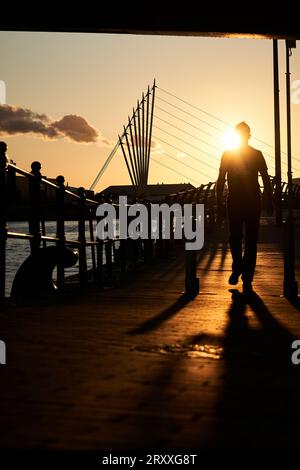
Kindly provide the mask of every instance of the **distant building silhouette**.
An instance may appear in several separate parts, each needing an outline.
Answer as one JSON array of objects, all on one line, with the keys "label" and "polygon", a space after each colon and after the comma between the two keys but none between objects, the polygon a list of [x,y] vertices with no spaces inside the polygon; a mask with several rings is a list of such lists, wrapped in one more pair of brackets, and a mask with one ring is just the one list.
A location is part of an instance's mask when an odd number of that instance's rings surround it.
[{"label": "distant building silhouette", "polygon": [[[150,201],[158,201],[163,199],[167,196],[181,191],[186,191],[190,189],[195,189],[195,187],[189,183],[167,184],[162,183],[160,184],[149,184],[145,187],[143,192],[142,197]],[[110,186],[101,192],[104,195],[110,194],[114,200],[120,195],[128,196],[128,201],[131,202],[137,197],[137,187],[130,185],[113,185],[115,186]]]}]

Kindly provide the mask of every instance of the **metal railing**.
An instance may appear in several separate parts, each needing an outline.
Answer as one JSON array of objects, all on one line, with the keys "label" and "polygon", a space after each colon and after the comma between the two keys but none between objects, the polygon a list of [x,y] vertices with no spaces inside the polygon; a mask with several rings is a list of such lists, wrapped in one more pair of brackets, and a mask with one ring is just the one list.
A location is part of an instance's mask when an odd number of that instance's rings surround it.
[{"label": "metal railing", "polygon": [[[94,238],[93,222],[95,218],[95,210],[90,210],[97,207],[99,203],[86,197],[83,187],[79,189],[78,194],[73,193],[67,189],[61,176],[57,178],[57,184],[51,182],[41,176],[39,169],[38,162],[33,162],[31,173],[8,162],[4,152],[0,155],[0,179],[1,183],[0,192],[1,196],[0,231],[0,298],[3,299],[5,295],[6,271],[6,239],[29,240],[32,255],[42,246],[44,247],[49,243],[54,243],[63,253],[64,247],[73,247],[78,249],[79,257],[79,283],[83,288],[87,283],[87,271],[86,248],[90,246],[91,252],[93,277],[97,278],[101,272],[103,261],[102,255],[103,247],[103,242]],[[28,179],[29,199],[29,224],[28,233],[19,233],[9,230],[7,220],[12,202],[9,191],[8,178],[9,173],[18,174]],[[43,217],[43,210],[41,196],[43,186],[56,193],[53,199],[55,204],[56,226],[56,236],[50,236],[46,234],[45,221]],[[66,238],[65,229],[65,198],[71,199],[77,204],[78,240]],[[62,257],[57,266],[57,287],[63,287],[65,280],[65,270]],[[86,221],[89,227],[89,239],[86,239]],[[107,257],[109,252],[105,250]],[[108,258],[106,264],[110,264]]]},{"label": "metal railing", "polygon": [[[29,241],[32,254],[49,243],[55,243],[62,254],[66,246],[78,249],[79,270],[76,282],[82,287],[86,287],[90,278],[97,280],[111,277],[114,265],[118,264],[121,272],[125,271],[128,261],[135,263],[140,260],[146,262],[152,259],[156,255],[161,258],[168,257],[175,240],[171,229],[171,240],[160,239],[136,240],[127,239],[121,240],[117,237],[113,239],[102,240],[95,237],[94,223],[99,221],[96,216],[96,209],[102,201],[87,198],[84,188],[78,188],[77,195],[65,186],[63,176],[58,176],[55,183],[43,178],[40,172],[40,165],[37,161],[33,163],[31,173],[7,161],[6,152],[6,145],[2,142],[0,146],[0,287],[0,301],[4,300],[5,296],[6,274],[6,249],[7,239],[24,240]],[[30,210],[28,219],[29,227],[28,233],[19,233],[9,230],[7,223],[12,200],[9,187],[16,174],[23,175],[28,181]],[[217,207],[215,193],[215,182],[210,182],[199,187],[168,195],[164,201],[168,203],[190,204],[203,203],[205,208],[205,225],[210,226],[218,221]],[[56,236],[47,235],[43,211],[42,190],[46,187],[55,194],[51,201],[55,208]],[[66,238],[65,223],[68,218],[66,212],[66,200],[72,200],[73,214],[77,222],[77,240]],[[57,265],[57,285],[61,290],[65,283],[65,268],[63,262],[63,255]],[[292,191],[294,203],[300,205],[300,185],[293,185]],[[286,183],[282,183],[282,201],[283,207],[287,201],[288,189]],[[91,270],[87,265],[87,248],[91,249]],[[276,188],[275,179],[271,178],[273,194]],[[193,257],[192,264],[196,265]]]},{"label": "metal railing", "polygon": [[[94,224],[101,219],[96,217],[96,210],[100,203],[104,201],[87,198],[84,188],[78,188],[77,195],[65,186],[63,176],[58,176],[55,183],[43,178],[40,172],[40,164],[36,161],[32,165],[31,173],[7,161],[6,154],[6,148],[2,146],[0,150],[0,198],[1,202],[0,217],[0,301],[5,300],[6,274],[6,251],[8,239],[23,240],[29,240],[31,254],[35,253],[42,247],[46,247],[48,243],[55,244],[62,253],[66,247],[75,248],[78,252],[79,270],[75,281],[82,287],[86,287],[89,280],[110,279],[113,273],[113,268],[116,264],[121,272],[125,271],[130,263],[134,265],[139,261],[147,262],[155,256],[162,256],[161,243],[166,244],[166,240],[160,241],[146,240],[119,239],[118,235],[113,239],[102,240],[96,237]],[[29,203],[28,233],[20,233],[9,230],[8,218],[13,201],[10,192],[9,183],[17,173],[28,179]],[[51,204],[55,206],[54,215],[56,226],[56,236],[49,236],[46,232],[46,226],[43,212],[50,204],[45,205],[42,200],[43,191],[45,187],[54,192],[54,197],[51,197]],[[77,223],[77,239],[71,239],[66,237],[65,222],[71,219],[66,212],[66,200],[72,200],[72,213]],[[65,268],[63,262],[63,255],[57,265],[57,287],[62,289],[65,283]],[[91,270],[87,265],[87,248],[91,249]],[[118,204],[112,204],[116,207],[118,214]]]}]

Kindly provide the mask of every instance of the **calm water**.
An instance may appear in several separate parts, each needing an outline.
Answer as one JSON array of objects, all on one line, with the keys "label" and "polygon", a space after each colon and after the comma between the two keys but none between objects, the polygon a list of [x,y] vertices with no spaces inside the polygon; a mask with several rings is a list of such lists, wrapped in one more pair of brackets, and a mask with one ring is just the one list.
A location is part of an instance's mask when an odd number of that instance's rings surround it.
[{"label": "calm water", "polygon": [[[9,296],[16,271],[30,254],[30,245],[28,240],[12,239],[7,239],[6,262],[6,295]],[[78,221],[67,221],[65,224],[66,239],[71,240],[78,240]],[[8,230],[13,232],[24,233],[28,233],[28,222],[8,222]],[[46,236],[56,236],[56,221],[45,222],[46,228]],[[72,275],[78,273],[79,266],[78,262],[72,267],[64,269],[66,276]],[[88,268],[91,268],[92,264],[91,255],[91,248],[87,246],[87,260]],[[90,240],[88,227],[86,233],[87,240]],[[48,243],[48,246],[53,246],[53,243]],[[94,226],[94,237],[95,235],[95,224]],[[54,279],[56,275],[54,271]]]}]

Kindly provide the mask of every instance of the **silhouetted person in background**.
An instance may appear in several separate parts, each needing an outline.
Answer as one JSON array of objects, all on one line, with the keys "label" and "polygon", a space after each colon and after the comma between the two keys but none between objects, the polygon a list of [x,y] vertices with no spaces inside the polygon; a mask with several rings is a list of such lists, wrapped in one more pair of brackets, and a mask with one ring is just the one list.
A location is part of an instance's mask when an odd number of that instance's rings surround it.
[{"label": "silhouetted person in background", "polygon": [[[249,127],[245,122],[241,122],[235,128],[240,140],[240,144],[236,149],[225,151],[222,156],[218,179],[216,186],[216,194],[219,214],[223,211],[222,197],[226,175],[228,188],[227,207],[230,235],[230,245],[232,257],[232,273],[229,278],[229,284],[236,285],[241,274],[242,276],[244,294],[252,292],[252,283],[256,266],[257,244],[261,205],[261,195],[258,178],[260,172],[264,186],[264,194],[268,215],[272,215],[272,192],[266,163],[261,151],[251,147],[248,143],[251,136]],[[245,241],[243,254],[243,231]]]}]

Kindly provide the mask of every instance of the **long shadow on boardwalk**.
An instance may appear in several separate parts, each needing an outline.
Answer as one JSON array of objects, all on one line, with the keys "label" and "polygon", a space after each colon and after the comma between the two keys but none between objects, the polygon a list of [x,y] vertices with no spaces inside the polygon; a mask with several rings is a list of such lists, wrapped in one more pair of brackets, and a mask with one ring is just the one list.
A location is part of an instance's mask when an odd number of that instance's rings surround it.
[{"label": "long shadow on boardwalk", "polygon": [[156,316],[151,318],[142,324],[138,327],[133,329],[128,332],[129,334],[136,335],[148,332],[153,330],[159,327],[163,323],[168,320],[182,309],[191,299],[191,298],[184,294],[178,298],[171,306],[161,312]]},{"label": "long shadow on boardwalk", "polygon": [[[173,304],[166,309],[162,311],[157,315],[149,319],[136,328],[133,329],[127,332],[133,335],[143,334],[158,328],[166,321],[170,319],[191,301],[192,299],[183,293]],[[205,274],[206,274],[218,251],[218,245],[220,237],[219,234],[214,234],[211,238],[211,242],[206,245],[205,248],[198,253],[197,260],[198,265],[208,256],[204,270]],[[170,271],[164,269],[164,275],[168,274],[169,282],[173,277],[176,278],[181,271],[182,273],[182,263],[175,262],[171,264]],[[221,269],[225,260],[227,245],[227,241],[222,241],[222,255],[220,263]]]},{"label": "long shadow on boardwalk", "polygon": [[[184,432],[184,427],[188,427],[189,440],[183,441],[188,448],[235,449],[271,449],[298,448],[299,444],[298,422],[300,415],[299,391],[300,383],[299,371],[291,362],[291,344],[295,339],[285,327],[278,322],[262,299],[255,293],[248,297],[232,289],[232,302],[227,313],[228,322],[223,335],[199,334],[186,338],[187,342],[191,344],[215,343],[224,348],[224,356],[220,363],[220,382],[216,375],[214,381],[220,391],[217,401],[207,401],[207,393],[200,386],[197,394],[191,393],[191,402],[186,404],[187,409],[193,409],[195,418],[188,423],[180,417],[180,413],[186,413],[182,400],[177,405],[178,385],[175,374],[181,373],[187,367],[181,355],[166,356],[165,363],[153,384],[151,391],[141,402],[141,408],[153,409],[151,426],[146,429],[149,442],[159,447],[170,443],[168,439],[178,444],[177,434]],[[184,305],[184,299],[180,298],[175,304],[150,321],[143,324],[134,333],[142,333],[158,327]],[[207,417],[209,424],[207,431],[199,418],[200,414]],[[138,438],[144,439],[144,429],[141,425]],[[182,384],[187,387],[187,383]]]},{"label": "long shadow on boardwalk", "polygon": [[[261,298],[255,293],[247,299],[236,291],[232,291],[232,303],[228,313],[229,321],[225,332],[224,343],[225,366],[224,375],[224,388],[217,408],[218,422],[213,448],[297,448],[299,444],[299,433],[297,429],[300,412],[299,394],[300,380],[299,372],[291,361],[291,345],[294,338],[273,316]],[[259,328],[250,327],[246,307],[248,305],[259,321]]]}]

